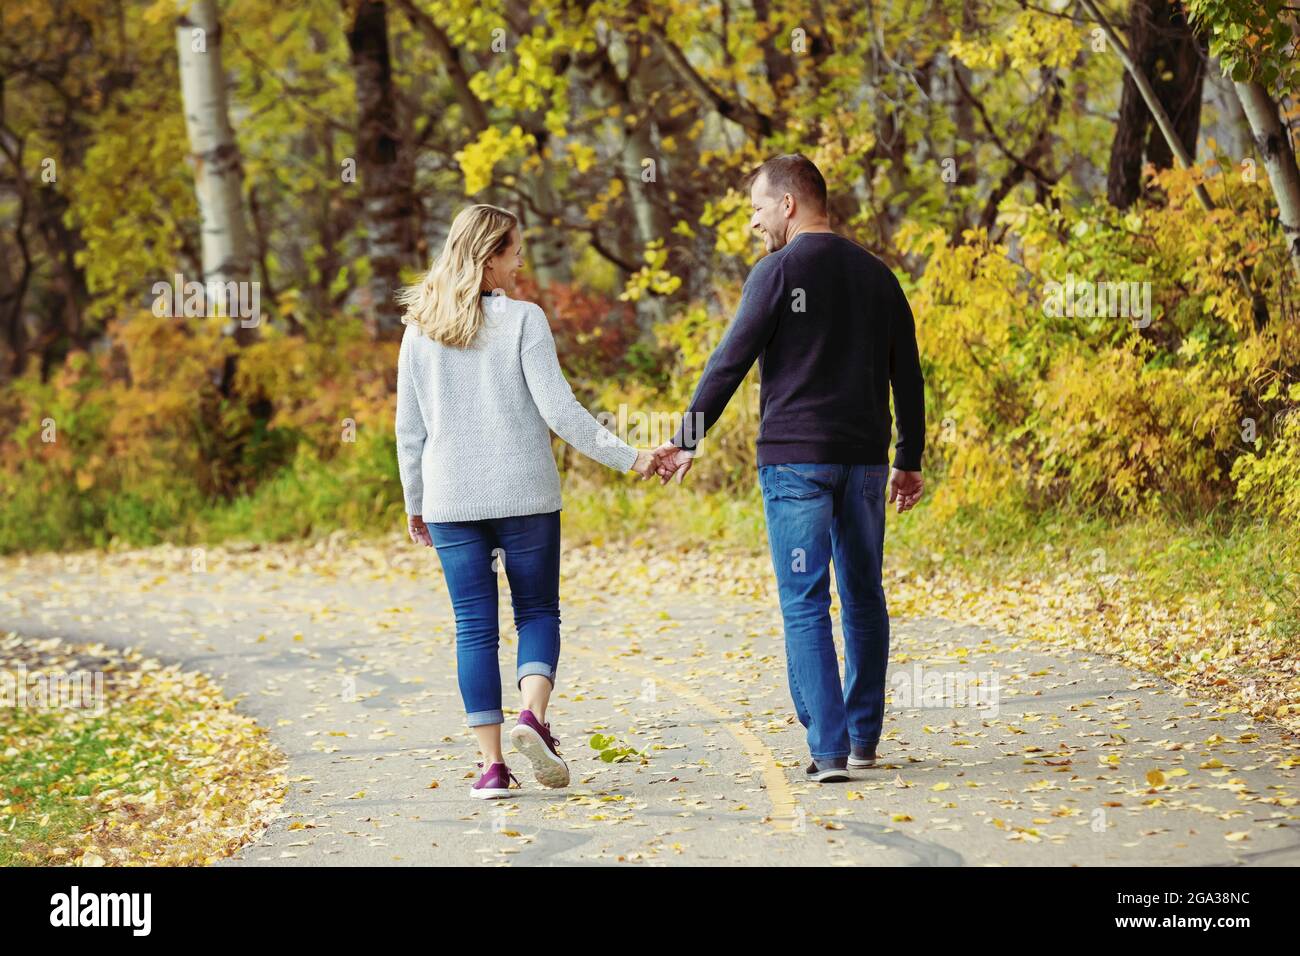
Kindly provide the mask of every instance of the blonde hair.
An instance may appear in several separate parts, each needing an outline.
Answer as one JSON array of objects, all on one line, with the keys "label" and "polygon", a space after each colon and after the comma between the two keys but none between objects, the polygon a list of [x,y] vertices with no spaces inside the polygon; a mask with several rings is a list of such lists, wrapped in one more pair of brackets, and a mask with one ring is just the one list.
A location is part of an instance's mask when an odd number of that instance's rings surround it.
[{"label": "blonde hair", "polygon": [[397,301],[406,307],[402,322],[416,326],[428,337],[444,345],[463,348],[471,345],[484,321],[481,292],[484,268],[488,260],[507,249],[512,231],[518,227],[518,218],[507,210],[488,204],[475,204],[457,213],[443,248],[420,283],[406,287],[397,294]]}]

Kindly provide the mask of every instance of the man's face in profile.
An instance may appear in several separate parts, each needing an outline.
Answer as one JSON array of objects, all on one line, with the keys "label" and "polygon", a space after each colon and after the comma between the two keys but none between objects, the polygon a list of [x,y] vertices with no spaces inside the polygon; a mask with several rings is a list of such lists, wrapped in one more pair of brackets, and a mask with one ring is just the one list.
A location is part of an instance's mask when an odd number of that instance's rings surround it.
[{"label": "man's face in profile", "polygon": [[768,253],[781,249],[786,243],[786,236],[789,220],[784,214],[785,197],[776,195],[771,189],[766,174],[761,174],[751,185],[751,205],[754,210],[750,225],[751,229],[757,231]]}]

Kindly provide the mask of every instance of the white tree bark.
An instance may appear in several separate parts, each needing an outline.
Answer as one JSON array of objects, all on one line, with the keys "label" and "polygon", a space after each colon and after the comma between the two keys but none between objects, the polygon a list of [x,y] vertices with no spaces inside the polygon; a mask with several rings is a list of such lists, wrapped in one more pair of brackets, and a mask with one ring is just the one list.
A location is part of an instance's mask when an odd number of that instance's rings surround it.
[{"label": "white tree bark", "polygon": [[[202,226],[202,262],[205,284],[248,281],[251,269],[252,245],[243,206],[242,175],[239,152],[229,118],[221,53],[221,31],[215,0],[178,0],[177,39],[181,91]],[[233,335],[242,345],[253,338],[254,328],[240,321],[239,315],[227,316],[223,326],[224,335]]]},{"label": "white tree bark", "polygon": [[1235,86],[1244,113],[1251,128],[1256,147],[1260,153],[1279,208],[1279,217],[1288,253],[1295,272],[1300,278],[1300,172],[1288,132],[1280,122],[1278,108],[1266,89],[1259,82],[1237,82]]}]

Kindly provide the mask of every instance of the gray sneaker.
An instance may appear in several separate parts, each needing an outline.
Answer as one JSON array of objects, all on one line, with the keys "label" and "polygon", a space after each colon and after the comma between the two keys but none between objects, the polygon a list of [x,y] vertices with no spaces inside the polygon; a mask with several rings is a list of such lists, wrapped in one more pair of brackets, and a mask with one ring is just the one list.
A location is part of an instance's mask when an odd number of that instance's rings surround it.
[{"label": "gray sneaker", "polygon": [[869,748],[854,744],[851,748],[851,753],[847,760],[847,766],[852,769],[860,769],[874,767],[877,762],[877,755],[875,746]]},{"label": "gray sneaker", "polygon": [[815,782],[823,783],[832,782],[842,782],[850,780],[845,758],[833,758],[822,760],[813,759],[805,770],[806,775]]}]

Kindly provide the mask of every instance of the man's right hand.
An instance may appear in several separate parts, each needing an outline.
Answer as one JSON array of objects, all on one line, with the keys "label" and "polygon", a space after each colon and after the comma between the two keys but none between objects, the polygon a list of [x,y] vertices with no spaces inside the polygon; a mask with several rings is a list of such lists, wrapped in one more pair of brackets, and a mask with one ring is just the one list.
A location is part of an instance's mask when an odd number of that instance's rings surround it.
[{"label": "man's right hand", "polygon": [[656,470],[661,480],[662,485],[674,478],[679,485],[692,464],[694,453],[678,447],[669,441],[655,449]]},{"label": "man's right hand", "polygon": [[888,503],[896,503],[897,514],[912,509],[922,496],[924,483],[921,471],[901,471],[897,469],[891,469],[890,477],[888,483]]}]

